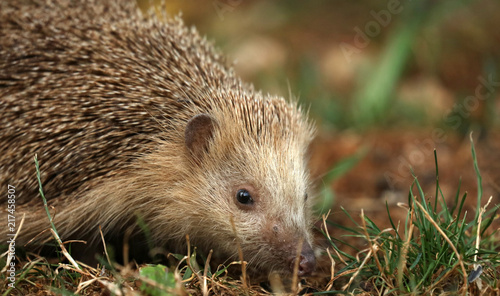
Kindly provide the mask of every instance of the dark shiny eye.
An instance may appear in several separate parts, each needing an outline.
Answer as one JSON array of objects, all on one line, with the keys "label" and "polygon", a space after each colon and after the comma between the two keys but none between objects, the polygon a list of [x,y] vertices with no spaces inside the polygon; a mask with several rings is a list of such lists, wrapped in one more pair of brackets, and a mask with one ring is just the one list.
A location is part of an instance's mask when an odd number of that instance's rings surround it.
[{"label": "dark shiny eye", "polygon": [[249,192],[245,189],[241,189],[237,191],[236,196],[237,199],[239,203],[247,205],[251,205],[254,202]]}]

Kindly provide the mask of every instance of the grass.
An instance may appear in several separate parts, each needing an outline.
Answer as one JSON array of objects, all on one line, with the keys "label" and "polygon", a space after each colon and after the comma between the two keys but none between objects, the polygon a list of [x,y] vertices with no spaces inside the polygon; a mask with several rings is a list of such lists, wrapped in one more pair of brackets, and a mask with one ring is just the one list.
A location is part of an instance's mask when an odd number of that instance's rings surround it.
[{"label": "grass", "polygon": [[392,228],[381,229],[361,211],[361,223],[356,222],[346,211],[347,216],[356,224],[355,228],[344,228],[353,236],[366,240],[367,248],[363,250],[357,250],[358,254],[354,257],[344,253],[340,253],[333,240],[331,246],[337,255],[331,256],[333,260],[347,262],[346,266],[335,273],[339,275],[348,272],[353,274],[349,281],[339,292],[351,291],[349,292],[363,291],[379,295],[388,293],[393,295],[406,294],[420,294],[425,295],[445,293],[456,293],[464,295],[479,291],[485,295],[499,293],[500,265],[499,243],[496,230],[489,229],[496,217],[499,205],[488,208],[491,198],[482,207],[482,186],[474,146],[471,139],[472,154],[478,182],[477,209],[471,220],[463,207],[467,194],[460,194],[460,185],[454,197],[454,205],[449,209],[439,183],[439,172],[436,152],[436,184],[434,200],[430,200],[415,176],[408,197],[408,204],[401,204],[407,211],[407,218],[403,225],[393,222],[388,206],[387,213]]},{"label": "grass", "polygon": [[[439,174],[437,156],[435,151],[436,175],[436,185],[434,199],[427,197],[416,176],[409,192],[407,204],[399,204],[408,212],[404,224],[393,221],[388,206],[387,215],[392,227],[381,230],[361,209],[361,222],[357,222],[348,212],[343,211],[356,227],[340,227],[350,235],[366,242],[366,249],[355,251],[356,255],[350,255],[338,247],[341,240],[330,237],[328,233],[323,232],[330,244],[323,259],[331,262],[331,271],[322,278],[305,282],[296,282],[291,291],[307,291],[316,294],[334,294],[395,295],[406,294],[425,295],[445,293],[462,295],[481,293],[485,295],[498,293],[500,289],[500,258],[497,231],[490,228],[496,218],[499,206],[490,206],[491,197],[483,206],[481,179],[473,143],[471,138],[471,150],[478,183],[477,208],[476,213],[471,215],[464,211],[464,202],[468,195],[460,193],[460,185],[454,197],[453,206],[448,207],[443,193],[439,185]],[[49,294],[66,295],[92,295],[105,288],[115,295],[180,295],[184,294],[207,295],[211,294],[222,295],[268,295],[269,291],[258,285],[252,285],[242,279],[232,279],[228,274],[226,265],[212,272],[209,264],[210,256],[203,258],[197,254],[195,248],[188,248],[188,256],[172,254],[178,264],[168,267],[163,265],[121,266],[108,260],[94,268],[73,260],[57,233],[55,226],[51,223],[52,233],[62,255],[58,261],[53,263],[42,257],[32,254],[27,255],[24,266],[17,271],[15,289],[6,289],[2,295],[20,295],[44,291]],[[270,290],[286,291],[285,284],[279,279],[271,281]],[[38,162],[35,158],[41,196],[47,209],[39,174]],[[323,225],[331,224],[335,226],[324,217]],[[231,264],[241,265],[240,261]]]}]

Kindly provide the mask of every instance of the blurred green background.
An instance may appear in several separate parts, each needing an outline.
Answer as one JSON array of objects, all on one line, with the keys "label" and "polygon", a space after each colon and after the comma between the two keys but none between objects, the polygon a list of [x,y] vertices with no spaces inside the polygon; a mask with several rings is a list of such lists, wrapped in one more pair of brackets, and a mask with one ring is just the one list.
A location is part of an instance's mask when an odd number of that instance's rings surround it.
[{"label": "blurred green background", "polygon": [[[498,71],[500,56],[500,2],[495,0],[465,1],[460,0],[368,1],[258,1],[230,0],[196,1],[190,0],[176,1],[166,0],[168,13],[175,15],[181,12],[187,25],[193,25],[234,61],[237,73],[264,91],[290,97],[290,93],[310,109],[311,115],[324,130],[354,128],[363,130],[377,128],[400,128],[404,126],[439,126],[455,132],[466,133],[473,125],[484,131],[499,125],[498,89],[500,85]],[[490,88],[483,87],[476,97],[476,89],[483,84],[480,77],[492,81]],[[151,1],[140,1],[141,8],[145,9]]]}]

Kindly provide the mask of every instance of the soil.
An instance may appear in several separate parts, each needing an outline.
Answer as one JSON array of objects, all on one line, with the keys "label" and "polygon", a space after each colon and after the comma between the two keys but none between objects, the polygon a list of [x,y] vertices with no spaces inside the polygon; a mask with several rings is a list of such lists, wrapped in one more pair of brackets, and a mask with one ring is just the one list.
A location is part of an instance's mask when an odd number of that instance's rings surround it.
[{"label": "soil", "polygon": [[[408,204],[408,195],[414,179],[411,172],[411,168],[422,187],[428,200],[434,201],[436,186],[436,172],[434,156],[434,148],[437,154],[439,173],[439,184],[449,208],[453,205],[460,182],[460,198],[466,191],[468,195],[463,208],[470,213],[475,213],[477,205],[477,180],[472,158],[469,136],[450,135],[443,143],[432,142],[432,130],[395,130],[393,131],[373,131],[365,135],[343,132],[335,135],[329,134],[321,134],[313,145],[311,163],[312,174],[319,178],[335,165],[339,161],[351,155],[362,147],[367,147],[368,151],[363,159],[347,173],[331,184],[328,184],[334,192],[336,197],[329,219],[341,225],[354,227],[342,211],[341,207],[348,211],[352,217],[359,218],[361,210],[381,229],[390,227],[386,206],[387,201],[394,222],[400,221],[404,223],[407,211],[397,205],[399,203]],[[482,205],[486,204],[487,200],[492,197],[490,208],[500,202],[500,141],[498,132],[484,137],[473,135],[483,186]],[[341,230],[330,228],[330,232],[333,236],[342,234]],[[359,240],[348,241],[352,244],[359,245]],[[498,218],[497,223],[492,229],[498,228]]]}]

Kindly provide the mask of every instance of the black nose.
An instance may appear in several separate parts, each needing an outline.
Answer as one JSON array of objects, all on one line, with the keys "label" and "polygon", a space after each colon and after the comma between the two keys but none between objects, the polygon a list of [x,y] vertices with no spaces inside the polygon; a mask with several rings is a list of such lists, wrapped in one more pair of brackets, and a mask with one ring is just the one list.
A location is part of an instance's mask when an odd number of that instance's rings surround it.
[{"label": "black nose", "polygon": [[291,258],[290,268],[292,273],[293,273],[295,268],[296,260],[300,260],[298,266],[298,276],[302,277],[309,276],[311,275],[315,268],[316,261],[315,258],[314,253],[311,247],[308,243],[304,243],[300,256],[298,258],[296,257]]}]

